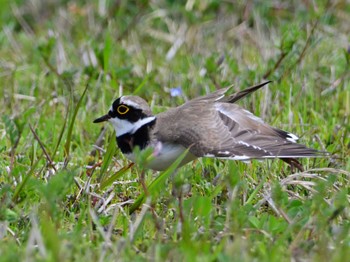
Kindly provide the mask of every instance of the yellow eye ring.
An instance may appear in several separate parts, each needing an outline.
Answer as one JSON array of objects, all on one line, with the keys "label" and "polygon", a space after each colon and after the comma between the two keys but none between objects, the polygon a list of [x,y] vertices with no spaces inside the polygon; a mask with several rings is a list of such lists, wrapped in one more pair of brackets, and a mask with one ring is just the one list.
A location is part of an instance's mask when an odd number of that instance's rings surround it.
[{"label": "yellow eye ring", "polygon": [[124,105],[119,105],[117,109],[117,111],[120,115],[124,115],[125,114],[129,111],[129,107],[128,107]]}]

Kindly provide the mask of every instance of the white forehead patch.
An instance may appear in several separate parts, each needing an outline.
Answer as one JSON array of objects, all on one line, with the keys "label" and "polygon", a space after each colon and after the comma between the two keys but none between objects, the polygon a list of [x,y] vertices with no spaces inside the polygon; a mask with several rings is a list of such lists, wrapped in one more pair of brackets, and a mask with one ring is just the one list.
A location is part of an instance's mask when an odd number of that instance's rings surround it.
[{"label": "white forehead patch", "polygon": [[120,102],[123,104],[133,107],[137,109],[141,109],[140,105],[137,103],[131,100],[124,96],[123,95],[120,99]]}]

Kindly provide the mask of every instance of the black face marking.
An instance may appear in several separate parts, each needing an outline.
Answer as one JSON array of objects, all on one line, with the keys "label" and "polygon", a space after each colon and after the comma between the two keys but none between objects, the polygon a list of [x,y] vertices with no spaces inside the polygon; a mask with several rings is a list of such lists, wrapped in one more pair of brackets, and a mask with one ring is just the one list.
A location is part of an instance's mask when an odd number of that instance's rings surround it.
[{"label": "black face marking", "polygon": [[133,123],[138,121],[139,120],[147,117],[147,115],[143,113],[141,109],[136,108],[129,105],[126,105],[122,103],[120,98],[119,98],[114,101],[112,105],[112,109],[107,114],[113,118],[125,119]]},{"label": "black face marking", "polygon": [[134,133],[133,134],[129,133],[124,134],[116,138],[118,146],[121,150],[123,154],[125,154],[132,153],[133,149],[135,146],[139,146],[141,150],[145,148],[149,143],[150,139],[149,133],[150,131],[154,126],[156,122],[156,118],[154,120],[142,126]]},{"label": "black face marking", "polygon": [[119,98],[115,100],[112,105],[112,109],[108,112],[108,116],[109,115],[113,118],[117,117],[118,115],[117,108],[119,104],[120,106],[120,98]]}]

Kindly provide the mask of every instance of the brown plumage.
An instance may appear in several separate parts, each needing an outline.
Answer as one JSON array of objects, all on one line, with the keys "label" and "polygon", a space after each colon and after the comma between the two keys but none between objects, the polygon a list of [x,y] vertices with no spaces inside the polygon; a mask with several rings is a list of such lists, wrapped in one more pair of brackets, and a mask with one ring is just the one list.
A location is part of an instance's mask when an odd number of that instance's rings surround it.
[{"label": "brown plumage", "polygon": [[[318,151],[300,144],[296,143],[298,137],[285,131],[270,126],[248,111],[234,103],[251,93],[259,89],[270,82],[268,81],[228,96],[225,95],[231,88],[223,88],[205,96],[199,97],[189,101],[182,105],[159,114],[155,115],[155,120],[153,120],[148,104],[139,97],[131,96],[124,96],[117,100],[116,107],[120,104],[125,104],[131,109],[140,110],[146,113],[143,119],[146,117],[153,123],[148,127],[149,137],[149,142],[146,144],[156,148],[160,145],[171,145],[182,146],[184,149],[189,148],[190,156],[185,160],[183,164],[199,157],[211,157],[244,161],[252,159],[279,158],[286,162],[292,166],[302,170],[302,166],[295,158],[313,157],[324,156],[326,153]],[[130,129],[130,135],[137,132]],[[98,118],[96,122],[104,121],[108,119],[100,120]],[[118,128],[115,126],[117,134],[118,140]],[[114,104],[109,113],[113,112]],[[158,168],[150,167],[154,169]]]}]

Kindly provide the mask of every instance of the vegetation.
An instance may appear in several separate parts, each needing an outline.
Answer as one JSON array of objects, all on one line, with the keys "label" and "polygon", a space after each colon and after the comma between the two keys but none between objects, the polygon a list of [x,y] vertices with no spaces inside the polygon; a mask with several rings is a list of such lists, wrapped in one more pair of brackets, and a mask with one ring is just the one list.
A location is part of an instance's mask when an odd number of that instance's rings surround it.
[{"label": "vegetation", "polygon": [[[347,1],[221,1],[217,0],[159,1],[66,1],[60,0],[40,1],[2,1],[0,13],[0,93],[1,105],[0,136],[0,255],[2,261],[142,261],[146,260],[163,261],[346,261],[350,254],[349,178],[350,174],[350,57],[349,42],[350,6]],[[142,170],[142,162],[147,160],[147,153],[139,156],[138,165],[131,166],[116,147],[112,126],[92,124],[94,119],[106,113],[113,100],[123,94],[137,94],[149,101],[155,114],[198,96],[231,84],[238,90],[260,82],[266,79],[274,81],[268,86],[238,103],[273,125],[301,136],[301,142],[311,147],[330,152],[332,157],[302,160],[306,172],[295,172],[280,160],[249,163],[202,159],[182,167],[174,177],[171,169],[161,173]],[[145,196],[139,179],[144,174],[149,193]]]}]

